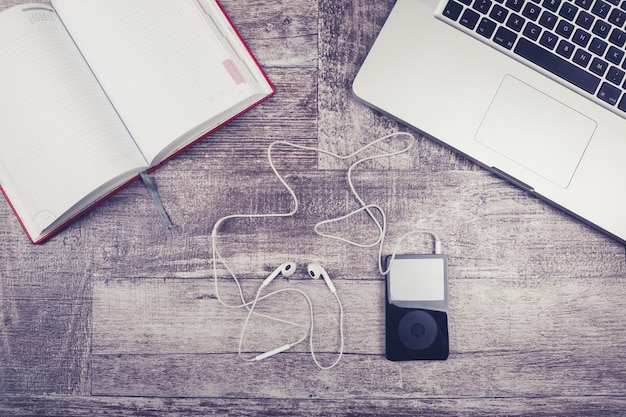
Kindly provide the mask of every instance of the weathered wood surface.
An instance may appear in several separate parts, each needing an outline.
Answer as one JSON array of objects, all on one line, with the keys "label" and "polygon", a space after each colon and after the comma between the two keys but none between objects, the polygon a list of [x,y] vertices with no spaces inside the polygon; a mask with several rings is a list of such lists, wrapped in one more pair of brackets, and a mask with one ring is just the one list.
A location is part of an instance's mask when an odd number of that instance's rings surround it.
[{"label": "weathered wood surface", "polygon": [[[178,157],[153,174],[176,229],[165,231],[144,188],[134,183],[42,246],[30,246],[4,200],[0,204],[0,416],[86,415],[428,415],[622,415],[626,407],[626,257],[624,246],[498,179],[424,137],[408,155],[373,163],[355,173],[355,183],[366,201],[381,204],[389,216],[388,254],[397,238],[415,226],[437,230],[450,261],[450,360],[443,362],[392,363],[384,360],[383,280],[376,271],[376,249],[358,249],[314,235],[313,224],[357,208],[345,182],[346,163],[305,151],[279,150],[276,163],[298,195],[302,208],[293,218],[227,222],[221,230],[219,245],[226,260],[242,279],[246,295],[251,298],[262,277],[286,260],[296,260],[302,270],[274,285],[305,289],[315,300],[317,346],[322,361],[331,361],[337,345],[337,308],[323,283],[308,280],[303,269],[308,262],[322,263],[332,275],[346,308],[346,354],[337,369],[318,371],[304,345],[259,364],[242,363],[236,352],[244,311],[230,311],[217,304],[212,278],[210,231],[215,221],[226,214],[288,211],[292,202],[268,168],[265,152],[271,142],[281,138],[346,154],[379,136],[404,127],[354,101],[349,86],[394,1],[287,0],[267,2],[224,0],[223,5],[276,86],[278,94]],[[282,344],[294,329],[255,320],[249,331],[244,351],[257,352]],[[304,319],[300,302],[286,295],[258,307]],[[363,237],[372,235],[371,224],[354,219],[339,229]],[[428,252],[431,242],[414,239],[402,249]],[[223,279],[219,287],[232,297],[232,283]],[[0,0],[2,8],[25,1]]]},{"label": "weathered wood surface", "polygon": [[[487,397],[492,398],[528,396],[570,397],[585,391],[604,396],[623,395],[625,372],[613,366],[626,360],[620,336],[606,338],[605,334],[619,333],[626,315],[626,279],[600,280],[618,283],[621,288],[610,293],[602,291],[595,280],[563,278],[524,283],[512,280],[455,280],[450,287],[451,301],[451,358],[445,362],[394,363],[384,360],[384,328],[383,281],[338,280],[337,287],[346,311],[346,355],[339,368],[320,373],[311,361],[307,346],[299,346],[290,353],[256,364],[244,363],[235,354],[245,312],[226,310],[216,300],[211,281],[190,279],[117,281],[97,282],[94,288],[92,364],[92,393],[105,395],[160,396],[170,397],[237,396],[246,391],[250,398],[284,397],[329,399],[344,398],[358,399]],[[301,289],[313,295],[316,308],[316,351],[328,364],[337,348],[337,308],[323,283],[300,279],[282,286]],[[257,319],[250,323],[244,348],[247,357],[297,339],[299,335],[293,327]],[[298,298],[289,296],[261,305],[259,311],[305,323],[306,310]],[[253,293],[260,282],[250,282],[246,287],[247,293]],[[571,300],[566,308],[562,300]]]}]

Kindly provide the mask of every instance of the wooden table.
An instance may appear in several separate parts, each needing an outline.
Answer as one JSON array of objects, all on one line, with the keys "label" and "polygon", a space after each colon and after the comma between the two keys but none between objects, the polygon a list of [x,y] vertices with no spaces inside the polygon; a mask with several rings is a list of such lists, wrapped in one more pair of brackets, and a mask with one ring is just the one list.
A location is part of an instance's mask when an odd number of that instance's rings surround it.
[{"label": "wooden table", "polygon": [[[0,416],[92,415],[342,415],[622,415],[626,410],[626,247],[483,170],[421,135],[411,154],[374,163],[355,171],[355,181],[365,200],[383,206],[390,220],[385,254],[401,234],[419,226],[437,231],[450,261],[450,358],[442,362],[389,362],[384,357],[384,278],[377,273],[377,249],[359,249],[315,235],[313,224],[359,207],[346,186],[346,163],[311,152],[281,149],[276,162],[300,199],[301,209],[291,218],[230,221],[220,231],[219,248],[251,299],[263,278],[287,259],[299,263],[297,274],[271,285],[301,289],[311,296],[315,306],[316,348],[324,364],[333,360],[338,346],[336,305],[323,283],[307,278],[304,266],[312,261],[323,265],[332,277],[345,307],[345,354],[338,366],[330,370],[317,369],[305,344],[265,361],[247,364],[236,355],[245,311],[226,309],[217,302],[212,273],[210,231],[217,219],[228,214],[287,211],[292,202],[269,168],[264,152],[278,138],[347,154],[379,136],[406,128],[356,102],[349,86],[395,1],[389,0],[283,0],[279,1],[223,0],[224,7],[277,87],[277,95],[176,158],[153,175],[166,207],[177,227],[169,232],[163,227],[146,190],[136,182],[44,244],[30,245],[4,199],[0,203]],[[244,347],[247,354],[282,345],[286,326],[253,322]],[[300,300],[286,294],[261,307],[289,316],[307,315]],[[342,230],[365,238],[375,232],[370,223],[356,217]],[[432,245],[427,239],[414,239],[402,251],[428,254]],[[226,297],[233,297],[233,284],[220,266],[221,287]],[[2,9],[23,1],[0,0]]]}]

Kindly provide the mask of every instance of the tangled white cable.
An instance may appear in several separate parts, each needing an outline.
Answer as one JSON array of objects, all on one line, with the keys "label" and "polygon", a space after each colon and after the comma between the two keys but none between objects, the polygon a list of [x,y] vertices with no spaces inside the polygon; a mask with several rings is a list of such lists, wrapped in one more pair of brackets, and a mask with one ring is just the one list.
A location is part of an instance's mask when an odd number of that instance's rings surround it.
[{"label": "tangled white cable", "polygon": [[[415,234],[427,234],[432,236],[435,246],[435,253],[440,253],[440,242],[438,236],[431,231],[419,229],[408,232],[401,236],[395,246],[387,269],[383,268],[382,254],[387,228],[387,220],[384,210],[376,204],[367,204],[357,192],[352,179],[352,174],[355,168],[368,161],[396,156],[409,151],[416,144],[413,134],[402,132],[396,132],[377,139],[348,155],[339,155],[323,149],[296,144],[286,141],[275,141],[268,147],[267,154],[270,167],[278,179],[292,197],[293,207],[289,212],[279,213],[234,214],[220,218],[214,225],[211,234],[214,283],[216,296],[220,303],[229,309],[247,308],[248,314],[244,323],[239,342],[239,354],[245,361],[259,361],[289,349],[309,338],[311,354],[316,365],[323,369],[329,369],[338,364],[343,354],[344,344],[343,324],[344,320],[343,306],[327,273],[320,274],[337,300],[340,311],[340,346],[337,359],[330,366],[322,366],[316,357],[313,345],[314,323],[313,305],[308,295],[299,289],[289,288],[280,289],[261,296],[261,292],[279,273],[286,276],[295,272],[295,264],[285,263],[265,279],[259,288],[253,301],[246,301],[239,279],[222,258],[217,247],[217,240],[220,227],[228,220],[290,217],[297,213],[299,206],[299,201],[294,191],[277,169],[272,156],[272,152],[276,146],[286,146],[301,150],[316,152],[342,160],[351,159],[382,142],[402,136],[408,138],[409,143],[401,149],[364,157],[351,164],[346,175],[351,192],[359,204],[358,208],[343,216],[318,222],[313,229],[318,235],[337,240],[358,247],[373,247],[378,245],[378,267],[381,274],[386,275],[400,245],[409,236]],[[243,341],[251,316],[255,315],[283,323],[301,327],[306,327],[301,324],[256,312],[255,308],[258,302],[283,292],[293,292],[303,297],[308,304],[310,316],[308,330],[301,338],[294,342],[286,344],[251,358],[244,357],[242,350]],[[324,233],[320,230],[323,226],[347,219],[364,211],[374,223],[378,231],[378,238],[370,243],[361,243],[335,235]],[[240,303],[234,304],[225,303],[219,292],[217,262],[222,264],[232,277],[240,297]],[[321,268],[317,265],[309,265],[310,275],[312,266]],[[374,212],[378,213],[381,218],[380,222]],[[284,269],[289,264],[290,269]]]}]

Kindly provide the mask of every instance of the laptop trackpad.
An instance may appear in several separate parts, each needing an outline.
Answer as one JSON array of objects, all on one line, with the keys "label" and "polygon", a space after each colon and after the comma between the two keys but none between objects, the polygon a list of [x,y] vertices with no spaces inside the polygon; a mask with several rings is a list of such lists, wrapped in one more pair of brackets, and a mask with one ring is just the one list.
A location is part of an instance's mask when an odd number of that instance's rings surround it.
[{"label": "laptop trackpad", "polygon": [[[545,94],[507,74],[504,79],[475,137],[477,141],[515,162],[563,188],[567,187],[596,128],[596,122]],[[506,167],[497,167],[506,171]]]}]

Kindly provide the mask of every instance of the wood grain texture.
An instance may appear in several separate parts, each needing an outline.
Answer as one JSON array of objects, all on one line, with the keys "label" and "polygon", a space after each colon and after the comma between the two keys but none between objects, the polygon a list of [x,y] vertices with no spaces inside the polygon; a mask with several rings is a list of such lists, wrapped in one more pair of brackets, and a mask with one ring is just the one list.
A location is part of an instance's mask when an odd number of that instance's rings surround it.
[{"label": "wood grain texture", "polygon": [[[479,176],[463,171],[452,171],[433,177],[426,171],[416,170],[409,175],[402,171],[368,170],[355,173],[355,184],[365,201],[379,204],[386,210],[389,220],[385,253],[389,253],[402,234],[418,227],[432,229],[441,236],[445,253],[449,256],[454,278],[529,279],[608,277],[623,277],[626,271],[624,248],[585,226],[514,188],[499,188],[501,181],[490,176]],[[163,229],[144,190],[138,185],[123,191],[88,219],[90,231],[101,244],[93,257],[95,275],[105,277],[207,277],[212,272],[209,232],[218,218],[230,214],[288,212],[292,206],[292,200],[270,171],[236,174],[237,167],[218,173],[207,171],[189,171],[182,174],[173,168],[180,162],[174,161],[155,174],[161,195],[179,228],[167,232]],[[340,279],[351,276],[377,278],[377,248],[359,249],[315,235],[313,228],[317,222],[346,214],[359,206],[348,189],[344,171],[294,172],[282,171],[299,199],[301,209],[291,218],[276,219],[236,220],[225,223],[219,233],[220,250],[241,277],[256,277],[269,273],[285,259],[323,263]],[[356,218],[335,231],[350,232],[355,238],[372,239],[376,232],[371,222]],[[433,249],[429,240],[419,238],[408,241],[400,250],[427,253]],[[111,233],[111,229],[120,227],[119,219],[132,215],[141,220],[125,225],[127,233]],[[244,187],[233,183],[231,178],[238,174]],[[186,178],[191,185],[183,188],[177,178]],[[158,264],[145,262],[158,259]]]},{"label": "wood grain texture", "polygon": [[[559,279],[539,281],[529,285],[507,280],[455,280],[450,287],[451,358],[445,362],[394,363],[384,360],[384,326],[383,281],[334,280],[346,310],[346,347],[344,360],[333,371],[319,371],[310,360],[307,346],[299,346],[287,353],[265,362],[250,364],[237,359],[237,345],[245,313],[225,309],[217,302],[211,280],[142,280],[99,283],[94,289],[94,326],[92,356],[93,394],[114,396],[219,397],[239,396],[244,392],[255,398],[282,398],[287,383],[289,395],[295,398],[405,398],[506,397],[542,395],[571,397],[580,392],[621,396],[626,374],[621,366],[626,360],[622,347],[626,340],[619,331],[625,319],[625,279],[619,280],[622,290],[607,292],[594,280]],[[287,288],[298,288],[312,295],[316,308],[316,351],[328,363],[333,360],[337,347],[337,313],[332,299],[322,283],[304,279],[292,280]],[[260,319],[251,321],[244,350],[247,357],[297,339],[299,334],[291,327]],[[272,302],[260,305],[260,312],[305,323],[306,309],[300,299],[276,297]],[[250,298],[260,282],[256,281],[245,286]],[[470,384],[458,375],[472,375]],[[351,378],[359,384],[345,384]],[[296,378],[303,371],[307,378]],[[171,377],[179,383],[168,384]],[[605,340],[599,350],[598,340]]]},{"label": "wood grain texture", "polygon": [[[421,226],[438,232],[449,260],[451,357],[448,361],[395,363],[384,360],[383,279],[377,271],[377,249],[356,249],[314,234],[315,223],[347,213],[358,206],[346,183],[347,163],[306,151],[277,148],[276,164],[300,199],[300,210],[290,218],[227,221],[220,230],[219,247],[230,267],[241,277],[246,297],[252,297],[262,278],[287,259],[296,261],[302,269],[288,280],[275,281],[274,286],[299,288],[313,296],[316,321],[315,346],[325,364],[333,360],[337,349],[337,306],[323,284],[307,278],[303,268],[308,262],[320,262],[331,274],[346,308],[346,355],[336,370],[318,371],[305,345],[255,365],[240,361],[236,348],[245,312],[225,309],[217,302],[212,277],[210,234],[216,219],[232,213],[287,212],[294,204],[269,168],[265,150],[273,140],[284,139],[345,154],[382,135],[406,128],[357,102],[350,90],[351,82],[395,1],[278,0],[269,2],[223,0],[222,4],[278,89],[276,95],[172,160],[153,174],[166,207],[177,227],[170,231],[164,229],[144,188],[135,182],[43,245],[30,245],[5,201],[0,201],[0,416],[118,416],[399,415],[621,416],[626,408],[626,252],[624,246],[497,178],[415,131],[418,144],[409,154],[367,164],[355,172],[355,184],[365,201],[382,205],[390,220],[385,254],[405,232]],[[261,352],[299,335],[299,329],[255,318],[243,344],[246,355]],[[306,322],[306,309],[299,298],[287,295],[259,305],[264,310]],[[358,216],[334,227],[335,232],[365,240],[376,232],[368,220]],[[418,236],[404,243],[401,252],[431,252],[431,241]],[[232,301],[236,294],[224,268],[218,265],[222,294]],[[26,1],[0,0],[0,9]]]},{"label": "wood grain texture", "polygon": [[139,398],[105,397],[39,396],[8,396],[0,399],[0,412],[7,417],[36,415],[40,417],[67,415],[78,417],[117,416],[121,417],[143,415],[158,417],[171,416],[303,416],[308,415],[331,416],[381,416],[388,415],[412,417],[422,415],[481,417],[488,415],[526,416],[530,417],[562,415],[574,417],[601,416],[622,416],[626,403],[622,398],[597,396],[570,398],[493,398],[480,400],[457,398],[417,400],[389,399],[385,400],[367,399],[351,400],[279,399],[257,399],[241,398],[236,400],[213,398]]}]

